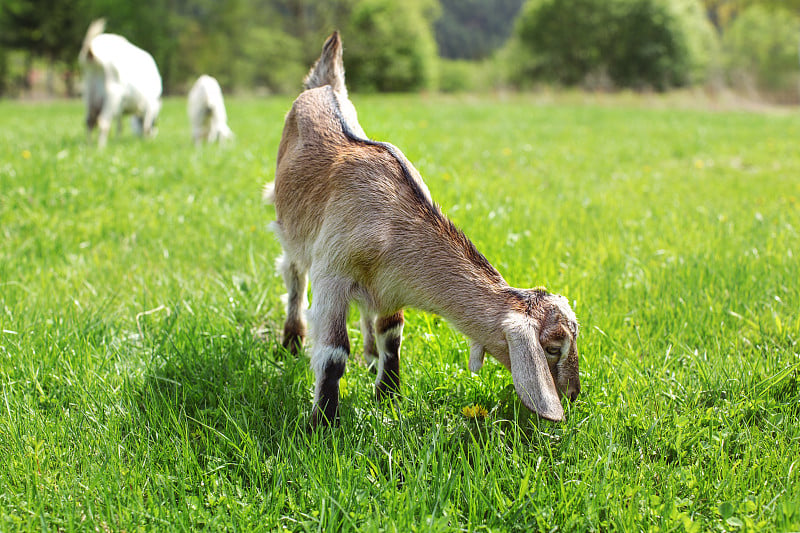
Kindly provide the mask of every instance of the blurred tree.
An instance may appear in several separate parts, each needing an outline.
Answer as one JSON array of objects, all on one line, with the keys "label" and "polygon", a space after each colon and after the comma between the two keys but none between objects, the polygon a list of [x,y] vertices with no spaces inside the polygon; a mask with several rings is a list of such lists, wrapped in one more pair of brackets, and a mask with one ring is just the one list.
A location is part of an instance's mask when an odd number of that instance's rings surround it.
[{"label": "blurred tree", "polygon": [[173,8],[173,18],[171,26],[176,36],[175,53],[171,67],[172,81],[171,86],[182,91],[187,90],[200,74],[208,74],[214,76],[220,83],[224,89],[229,89],[239,83],[239,74],[236,69],[240,65],[235,60],[241,52],[241,46],[251,23],[246,0],[180,0]]},{"label": "blurred tree", "polygon": [[515,19],[519,12],[524,0],[440,0],[442,11],[434,26],[440,56],[452,59],[485,59],[506,42],[512,31]]},{"label": "blurred tree", "polygon": [[335,29],[344,29],[353,11],[359,0],[272,0],[272,7],[281,18],[282,24],[272,26],[279,28],[298,40],[302,48],[302,58],[305,63],[311,63],[318,57],[321,45],[326,37]]},{"label": "blurred tree", "polygon": [[218,78],[224,89],[253,88],[275,92],[296,91],[301,85],[303,74],[317,56],[326,35],[346,21],[355,0],[333,0],[326,2],[311,0],[180,0],[174,7],[174,25],[178,38],[175,73],[178,86],[185,90],[200,73],[208,73]]},{"label": "blurred tree", "polygon": [[437,53],[433,35],[432,22],[438,16],[439,4],[434,0],[411,0],[401,3],[390,0],[361,0],[355,6],[343,38],[346,50],[345,59],[349,86],[355,90],[388,92],[436,88]]},{"label": "blurred tree", "polygon": [[[0,5],[0,46],[9,49],[28,51],[29,65],[34,57],[44,58],[48,61],[47,82],[48,92],[53,93],[54,79],[54,70],[57,63],[66,64],[69,70],[74,67],[86,27],[85,21],[89,6],[89,0],[74,0],[67,2],[56,0],[4,0]],[[68,89],[70,89],[71,78],[67,78]]]},{"label": "blurred tree", "polygon": [[749,6],[759,5],[797,12],[800,12],[800,0],[702,0],[703,5],[710,20],[721,35],[743,10]]},{"label": "blurred tree", "polygon": [[506,57],[511,60],[512,80],[518,83],[533,79],[569,84],[611,85],[619,87],[650,87],[660,90],[689,83],[702,74],[702,66],[712,60],[698,55],[715,46],[716,38],[696,0],[528,0],[517,22],[515,40],[510,47],[512,53]]},{"label": "blurred tree", "polygon": [[4,96],[8,90],[8,53],[6,49],[0,44],[0,97]]},{"label": "blurred tree", "polygon": [[721,34],[742,8],[743,0],[703,0],[703,5],[710,21],[719,33]]},{"label": "blurred tree", "polygon": [[797,84],[800,77],[798,73],[798,27],[800,27],[800,16],[784,7],[772,7],[762,4],[754,4],[744,10],[730,25],[723,38],[725,53],[725,68],[730,81],[735,88],[751,91],[769,92],[780,98],[782,93],[792,100],[796,99]]},{"label": "blurred tree", "polygon": [[309,66],[303,59],[303,43],[297,38],[279,29],[274,29],[259,27],[253,27],[248,30],[241,49],[241,53],[236,59],[240,82],[248,87],[280,93],[297,93],[302,87],[302,80]]},{"label": "blurred tree", "polygon": [[[103,17],[107,19],[107,32],[121,35],[137,46],[149,52],[154,58],[161,74],[165,92],[170,91],[174,85],[174,76],[173,71],[177,50],[178,34],[173,9],[179,2],[175,0],[148,0],[145,7],[137,0],[88,0],[90,4],[89,16],[84,17],[81,41],[90,22],[96,18]],[[80,45],[73,53],[77,56]]]}]

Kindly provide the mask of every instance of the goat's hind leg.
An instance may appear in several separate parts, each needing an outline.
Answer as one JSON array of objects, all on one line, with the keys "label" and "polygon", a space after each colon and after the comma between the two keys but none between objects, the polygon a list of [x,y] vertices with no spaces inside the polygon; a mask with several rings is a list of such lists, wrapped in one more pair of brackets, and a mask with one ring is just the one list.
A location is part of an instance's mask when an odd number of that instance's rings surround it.
[{"label": "goat's hind leg", "polygon": [[307,333],[307,328],[304,314],[308,304],[307,294],[308,280],[307,272],[296,263],[292,263],[285,254],[279,260],[278,267],[283,276],[287,291],[287,315],[283,330],[282,346],[293,354],[297,354],[302,347]]},{"label": "goat's hind leg", "polygon": [[375,325],[375,315],[367,309],[366,305],[359,305],[360,315],[360,326],[362,334],[363,344],[363,362],[372,373],[376,373],[378,361],[378,352],[376,344]]},{"label": "goat's hind leg", "polygon": [[314,283],[315,290],[311,311],[313,341],[311,351],[311,365],[315,375],[315,385],[314,404],[311,422],[314,427],[321,425],[339,425],[339,381],[344,373],[350,350],[349,339],[347,333],[347,314],[349,307],[349,298],[342,286],[334,282],[328,283],[319,283],[315,278]]},{"label": "goat's hind leg", "polygon": [[400,383],[399,357],[404,321],[403,311],[401,310],[394,314],[378,318],[375,325],[377,347],[379,356],[376,383],[375,381],[377,401],[393,400],[398,396]]},{"label": "goat's hind leg", "polygon": [[91,140],[93,130],[97,127],[98,123],[98,118],[102,109],[99,106],[90,104],[87,108],[86,120],[87,136],[87,141]]}]

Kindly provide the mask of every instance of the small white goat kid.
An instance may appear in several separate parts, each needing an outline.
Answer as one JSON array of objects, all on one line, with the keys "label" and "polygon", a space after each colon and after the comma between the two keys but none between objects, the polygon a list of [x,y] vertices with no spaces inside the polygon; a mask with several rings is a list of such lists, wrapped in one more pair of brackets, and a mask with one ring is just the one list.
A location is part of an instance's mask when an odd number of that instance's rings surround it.
[{"label": "small white goat kid", "polygon": [[296,354],[307,332],[303,313],[309,274],[314,296],[309,315],[312,328],[311,364],[316,376],[312,425],[337,422],[339,384],[350,350],[346,321],[351,299],[361,306],[366,360],[377,361],[376,391],[378,399],[394,399],[399,387],[399,352],[404,321],[402,308],[410,306],[441,315],[472,340],[469,368],[477,373],[483,363],[484,352],[490,353],[511,371],[515,388],[523,404],[545,419],[563,421],[562,393],[574,401],[580,390],[577,346],[578,324],[566,298],[538,289],[511,288],[466,236],[449,221],[433,201],[418,172],[395,146],[366,139],[347,94],[338,32],[326,41],[321,56],[305,79],[305,87],[287,115],[278,153],[275,183],[265,188],[265,199],[274,202],[277,218],[273,226],[285,252],[279,263],[288,291],[287,316],[282,344]]},{"label": "small white goat kid", "polygon": [[132,114],[133,129],[138,135],[153,136],[156,132],[154,124],[161,108],[162,81],[154,59],[150,54],[132,44],[122,36],[104,33],[105,19],[97,19],[89,26],[78,58],[84,70],[84,97],[87,112],[86,116],[87,134],[90,138],[94,127],[99,128],[98,146],[105,146],[113,118],[119,119],[118,128],[121,132],[121,115]]},{"label": "small white goat kid", "polygon": [[188,97],[187,111],[192,129],[192,133],[195,144],[199,145],[203,142],[225,141],[233,137],[233,133],[227,125],[227,116],[222,93],[219,83],[215,78],[204,74],[199,77],[190,90]]}]

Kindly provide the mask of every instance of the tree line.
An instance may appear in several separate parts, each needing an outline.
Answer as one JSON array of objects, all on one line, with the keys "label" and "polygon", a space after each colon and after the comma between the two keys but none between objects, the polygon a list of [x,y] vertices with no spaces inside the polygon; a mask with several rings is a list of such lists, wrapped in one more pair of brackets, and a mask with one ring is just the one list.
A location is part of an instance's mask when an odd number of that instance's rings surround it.
[{"label": "tree line", "polygon": [[[200,72],[212,73],[225,87],[278,92],[295,91],[305,71],[318,54],[320,45],[333,28],[344,34],[349,81],[358,90],[398,91],[433,88],[436,83],[436,63],[439,48],[449,50],[450,56],[466,58],[488,57],[509,35],[522,0],[479,0],[471,3],[481,7],[477,17],[466,16],[458,1],[410,0],[399,2],[392,0],[150,0],[144,5],[137,0],[4,0],[0,6],[0,92],[14,84],[10,57],[24,63],[15,70],[27,73],[35,62],[44,62],[50,72],[60,72],[67,92],[74,92],[77,68],[77,54],[89,23],[100,16],[108,19],[107,31],[120,34],[153,54],[161,72],[166,92],[182,91]],[[442,42],[437,43],[434,24],[442,25]],[[24,85],[27,80],[17,75],[17,85]],[[480,34],[479,43],[470,37]],[[495,3],[503,9],[492,10]]]},{"label": "tree line", "polygon": [[349,86],[356,91],[481,90],[502,86],[524,88],[543,83],[598,88],[632,87],[658,90],[699,83],[722,83],[755,91],[796,92],[798,59],[797,54],[798,0],[409,0],[152,0],[143,5],[136,0],[4,0],[0,5],[0,94],[15,94],[30,88],[32,72],[45,72],[50,92],[76,94],[79,77],[77,54],[89,22],[101,16],[108,20],[107,30],[124,36],[153,55],[160,69],[166,93],[183,93],[200,73],[213,74],[227,91],[295,92],[328,32],[338,28],[343,34]]}]

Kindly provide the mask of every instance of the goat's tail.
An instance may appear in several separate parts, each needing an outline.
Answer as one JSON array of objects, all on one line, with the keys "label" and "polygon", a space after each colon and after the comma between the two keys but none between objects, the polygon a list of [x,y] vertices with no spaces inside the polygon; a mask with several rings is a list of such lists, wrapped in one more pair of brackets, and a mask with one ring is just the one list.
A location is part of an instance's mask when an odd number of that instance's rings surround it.
[{"label": "goat's tail", "polygon": [[264,203],[270,205],[274,205],[275,190],[275,186],[274,182],[270,182],[265,184],[262,194],[262,199]]},{"label": "goat's tail", "polygon": [[100,18],[93,21],[90,25],[85,36],[79,56],[79,61],[82,63],[93,60],[92,59],[90,47],[93,39],[104,32],[106,24],[105,18]]},{"label": "goat's tail", "polygon": [[342,44],[338,31],[334,31],[324,44],[320,56],[305,78],[304,81],[304,89],[310,89],[330,85],[334,91],[341,93],[346,94],[345,75],[342,57]]}]

